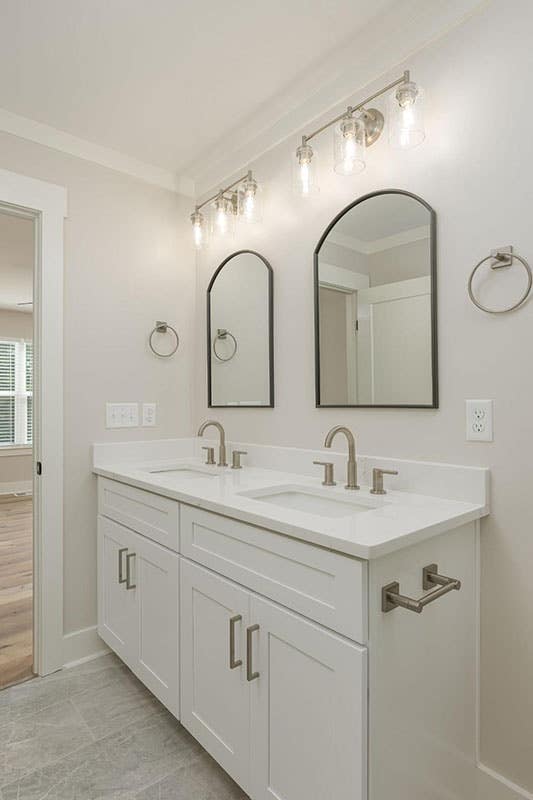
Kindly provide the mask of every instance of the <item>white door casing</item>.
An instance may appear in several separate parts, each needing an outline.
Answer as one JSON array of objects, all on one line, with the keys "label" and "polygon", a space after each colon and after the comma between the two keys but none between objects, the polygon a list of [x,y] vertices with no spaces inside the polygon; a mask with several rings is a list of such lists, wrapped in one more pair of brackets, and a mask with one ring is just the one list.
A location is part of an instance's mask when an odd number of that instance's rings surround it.
[{"label": "white door casing", "polygon": [[63,667],[63,230],[67,209],[66,188],[0,169],[0,203],[12,213],[17,212],[35,217],[36,249],[34,284],[34,406],[33,442],[34,462],[42,462],[42,475],[34,478],[33,496],[34,500],[34,670],[41,676]]}]

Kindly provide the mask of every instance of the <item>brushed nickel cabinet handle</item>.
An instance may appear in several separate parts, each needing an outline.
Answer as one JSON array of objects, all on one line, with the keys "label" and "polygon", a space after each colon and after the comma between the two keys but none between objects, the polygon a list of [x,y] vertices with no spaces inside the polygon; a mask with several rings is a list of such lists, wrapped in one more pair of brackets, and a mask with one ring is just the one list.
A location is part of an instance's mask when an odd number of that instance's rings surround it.
[{"label": "brushed nickel cabinet handle", "polygon": [[119,584],[127,582],[123,574],[123,557],[122,559],[123,554],[127,552],[128,548],[120,548],[118,551],[118,582]]},{"label": "brushed nickel cabinet handle", "polygon": [[253,671],[253,664],[252,660],[253,658],[252,637],[253,633],[259,630],[260,626],[256,624],[247,628],[247,677],[248,683],[260,677],[260,672]]},{"label": "brushed nickel cabinet handle", "polygon": [[236,659],[235,654],[235,625],[242,620],[242,615],[236,615],[229,619],[229,665],[230,671],[243,665],[242,659]]},{"label": "brushed nickel cabinet handle", "polygon": [[128,590],[136,588],[136,583],[131,583],[131,566],[130,568],[131,559],[136,557],[136,553],[128,553],[126,557],[126,589]]}]

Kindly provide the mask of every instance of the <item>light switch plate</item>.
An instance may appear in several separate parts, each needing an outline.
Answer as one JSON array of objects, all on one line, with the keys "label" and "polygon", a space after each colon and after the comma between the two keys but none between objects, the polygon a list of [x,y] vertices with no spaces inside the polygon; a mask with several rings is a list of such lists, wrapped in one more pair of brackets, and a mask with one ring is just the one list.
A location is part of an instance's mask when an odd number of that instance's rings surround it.
[{"label": "light switch plate", "polygon": [[117,428],[138,427],[139,423],[139,414],[138,403],[130,402],[125,403],[106,403],[106,428]]},{"label": "light switch plate", "polygon": [[466,400],[466,437],[467,441],[482,441],[489,442],[493,441],[493,400]]},{"label": "light switch plate", "polygon": [[156,403],[142,403],[142,426],[149,427],[156,425]]}]

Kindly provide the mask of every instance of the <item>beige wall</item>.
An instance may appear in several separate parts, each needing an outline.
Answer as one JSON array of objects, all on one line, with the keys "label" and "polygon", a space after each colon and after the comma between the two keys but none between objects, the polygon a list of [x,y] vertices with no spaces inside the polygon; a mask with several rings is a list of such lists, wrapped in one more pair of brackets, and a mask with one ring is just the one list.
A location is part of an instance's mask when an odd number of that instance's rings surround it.
[{"label": "beige wall", "polygon": [[[68,191],[68,218],[65,225],[65,493],[64,498],[65,520],[64,570],[65,633],[96,624],[96,486],[91,471],[91,444],[96,441],[117,441],[190,435],[191,429],[191,372],[193,340],[189,329],[194,306],[194,274],[192,250],[184,233],[190,203],[174,194],[97,165],[0,133],[0,167],[65,186]],[[111,431],[105,429],[105,401],[156,401],[158,427]],[[182,346],[174,359],[158,360],[149,351],[146,339],[156,319],[167,320],[179,330]]]},{"label": "beige wall", "polygon": [[[517,313],[495,317],[481,313],[469,302],[465,288],[470,269],[493,248],[511,243],[533,263],[531,144],[533,140],[533,113],[523,94],[533,70],[531,39],[533,5],[527,0],[494,0],[481,12],[409,61],[413,77],[427,89],[427,142],[419,149],[403,154],[389,150],[385,137],[369,151],[367,171],[349,180],[329,171],[330,137],[315,140],[320,156],[321,193],[314,201],[299,201],[290,195],[290,159],[299,139],[277,148],[251,166],[265,185],[264,223],[256,230],[237,237],[232,248],[250,247],[263,253],[274,268],[275,318],[276,409],[268,410],[216,410],[231,439],[309,447],[320,445],[331,425],[344,422],[357,431],[359,452],[489,466],[492,471],[492,514],[482,527],[481,755],[485,763],[533,792],[533,606],[530,589],[533,552],[531,481],[533,370],[533,300]],[[313,252],[319,238],[334,215],[355,198],[370,191],[389,187],[405,188],[425,198],[437,211],[440,368],[441,408],[435,411],[315,409],[314,405]],[[495,442],[487,444],[465,442],[465,398],[495,398]],[[204,315],[199,316],[195,424],[206,416]],[[200,290],[204,290],[214,269],[230,249],[213,246],[200,260]],[[504,299],[517,290],[511,270],[497,278]]]},{"label": "beige wall", "polygon": [[[0,337],[16,338],[32,340],[33,336],[33,315],[30,313],[5,309],[0,309]],[[0,297],[1,295],[1,287],[0,289]]]}]

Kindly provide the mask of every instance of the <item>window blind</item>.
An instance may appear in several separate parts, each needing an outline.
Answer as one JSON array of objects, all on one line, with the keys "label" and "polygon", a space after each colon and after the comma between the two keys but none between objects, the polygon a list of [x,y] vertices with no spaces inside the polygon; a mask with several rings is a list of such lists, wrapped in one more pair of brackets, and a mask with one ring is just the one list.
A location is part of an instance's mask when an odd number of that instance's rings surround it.
[{"label": "window blind", "polygon": [[32,444],[33,368],[33,351],[31,342],[0,340],[0,446]]}]

